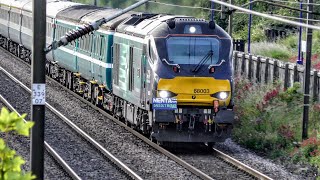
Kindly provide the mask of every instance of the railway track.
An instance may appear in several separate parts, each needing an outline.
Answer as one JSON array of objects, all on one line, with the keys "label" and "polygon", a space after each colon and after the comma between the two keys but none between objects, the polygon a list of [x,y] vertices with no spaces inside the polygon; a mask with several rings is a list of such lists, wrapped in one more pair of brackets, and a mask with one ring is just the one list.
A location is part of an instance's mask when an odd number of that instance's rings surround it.
[{"label": "railway track", "polygon": [[[58,161],[70,175],[73,179],[90,179],[98,177],[107,177],[115,179],[127,179],[129,176],[133,179],[143,179],[104,148],[97,142],[58,111],[48,103],[46,103],[46,143],[45,143],[47,151],[57,155],[59,151],[60,156],[56,156]],[[0,78],[6,78],[5,76],[18,84],[16,89],[20,87],[26,91],[26,95],[30,96],[31,90],[20,82],[4,69],[0,68],[1,73]],[[12,107],[14,106],[20,109],[24,108],[17,102],[12,102],[13,106],[1,96],[1,98],[7,105]],[[96,172],[99,176],[95,175]],[[6,92],[8,95],[10,92]],[[48,146],[50,142],[51,146]],[[56,151],[52,150],[56,148]]]},{"label": "railway track", "polygon": [[[69,176],[73,179],[80,179],[80,178],[76,173],[64,160],[54,149],[54,148],[50,146],[47,142],[44,142],[45,148],[48,154],[49,152],[50,156],[54,158],[55,160]],[[11,111],[15,112],[20,116],[21,116],[19,112],[1,95],[0,96],[0,103],[1,101],[0,107],[5,107],[9,109]],[[25,120],[24,120],[25,122],[27,121]]]},{"label": "railway track", "polygon": [[[188,158],[182,157],[182,159],[167,151],[161,147],[156,144],[152,142],[147,138],[137,132],[120,121],[114,118],[103,110],[95,106],[72,91],[71,91],[65,87],[60,84],[58,85],[64,90],[76,97],[83,103],[84,103],[102,114],[102,115],[107,117],[107,118],[112,120],[119,125],[155,149],[164,154],[191,172],[195,174],[202,179],[211,179],[211,177],[215,178],[217,178],[213,176],[221,176],[221,173],[213,174],[215,173],[202,173],[207,171],[208,170],[196,164],[194,166],[198,167],[199,168],[198,169],[192,166],[193,162],[193,161],[188,160]],[[226,163],[225,162],[224,166],[232,166],[228,169],[236,169],[231,171],[237,172],[237,170],[239,174],[233,173],[229,175],[233,176],[238,177],[238,175],[242,176],[246,178],[261,179],[272,179],[268,177],[259,172],[254,170],[247,167],[243,164],[237,162],[237,160],[233,159],[232,158],[225,155],[222,155],[221,152],[215,151],[215,155],[210,154],[210,157],[212,161],[214,158],[219,159],[220,162],[223,158]],[[191,163],[186,163],[184,160],[185,160]],[[210,162],[213,164],[214,160],[213,162]],[[215,156],[218,155],[219,157]]]},{"label": "railway track", "polygon": [[[6,142],[6,143],[10,148],[15,150],[17,155],[21,156],[24,160],[26,160],[25,164],[21,166],[21,169],[26,172],[30,171],[31,167],[31,162],[27,160],[30,158],[30,139],[27,137],[19,136],[15,134],[8,134],[4,136],[4,134],[0,134],[2,138],[5,138]],[[50,152],[46,149],[44,153],[44,179],[55,179],[68,180],[75,179],[77,178],[72,178],[70,175],[55,158]],[[0,101],[0,108],[5,107],[10,110],[12,110],[12,108],[11,108],[1,100]],[[56,155],[58,154],[53,154]]]},{"label": "railway track", "polygon": [[195,144],[192,146],[186,146],[186,144],[181,145],[177,148],[170,148],[171,153],[172,152],[192,165],[206,173],[210,176],[215,178],[216,180],[231,179],[247,180],[248,179],[263,179],[270,180],[271,178],[260,172],[246,165],[226,154],[222,152],[215,148],[210,148],[203,144]]}]

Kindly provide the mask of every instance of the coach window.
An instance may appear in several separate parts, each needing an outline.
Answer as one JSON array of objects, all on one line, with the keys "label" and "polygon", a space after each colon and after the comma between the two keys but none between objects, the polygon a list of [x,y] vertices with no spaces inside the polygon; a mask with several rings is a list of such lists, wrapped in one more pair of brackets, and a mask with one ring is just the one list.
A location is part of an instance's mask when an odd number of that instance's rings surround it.
[{"label": "coach window", "polygon": [[11,11],[10,20],[12,23],[19,24],[19,17],[17,13]]}]

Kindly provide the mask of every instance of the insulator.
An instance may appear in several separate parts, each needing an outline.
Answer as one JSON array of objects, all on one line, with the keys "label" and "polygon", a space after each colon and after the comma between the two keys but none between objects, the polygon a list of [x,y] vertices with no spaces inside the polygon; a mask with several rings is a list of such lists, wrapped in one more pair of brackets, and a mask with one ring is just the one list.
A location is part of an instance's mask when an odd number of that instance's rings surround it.
[{"label": "insulator", "polygon": [[65,37],[68,42],[69,43],[81,37],[86,35],[95,30],[92,25],[85,25],[84,27],[80,27],[80,28],[76,30],[70,31],[67,33],[66,33]]}]

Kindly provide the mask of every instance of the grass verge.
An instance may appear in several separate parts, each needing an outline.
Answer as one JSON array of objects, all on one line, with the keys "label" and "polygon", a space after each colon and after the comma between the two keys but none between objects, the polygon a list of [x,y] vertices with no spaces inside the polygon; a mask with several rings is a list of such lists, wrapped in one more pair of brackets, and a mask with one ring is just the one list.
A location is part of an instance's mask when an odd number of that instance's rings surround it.
[{"label": "grass verge", "polygon": [[302,162],[309,163],[319,168],[320,166],[320,134],[318,133],[320,130],[320,104],[313,104],[310,106],[309,123],[309,139],[305,140],[301,139],[302,129],[303,96],[301,93],[301,85],[297,83],[292,87],[285,90],[280,88],[280,83],[276,83],[271,85],[260,85],[251,83],[241,78],[237,78],[235,82],[235,110],[237,117],[235,127],[233,133],[233,139],[246,147],[263,153],[272,158],[277,158],[283,156],[290,156],[293,162]]}]

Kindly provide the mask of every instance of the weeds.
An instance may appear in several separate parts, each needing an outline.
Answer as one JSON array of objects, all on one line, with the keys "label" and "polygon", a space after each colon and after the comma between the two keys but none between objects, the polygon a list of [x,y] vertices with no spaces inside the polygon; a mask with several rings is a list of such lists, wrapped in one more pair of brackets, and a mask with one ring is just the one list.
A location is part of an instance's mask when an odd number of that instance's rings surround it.
[{"label": "weeds", "polygon": [[233,133],[234,140],[243,145],[254,150],[267,154],[269,157],[273,158],[290,155],[293,162],[308,162],[320,169],[320,136],[316,133],[320,131],[320,104],[318,103],[311,105],[309,119],[309,131],[313,132],[307,140],[301,140],[302,126],[303,95],[301,92],[301,85],[296,83],[291,87],[286,90],[280,88],[282,84],[278,83],[270,85],[259,85],[240,78],[235,78],[235,111],[238,118]]}]

